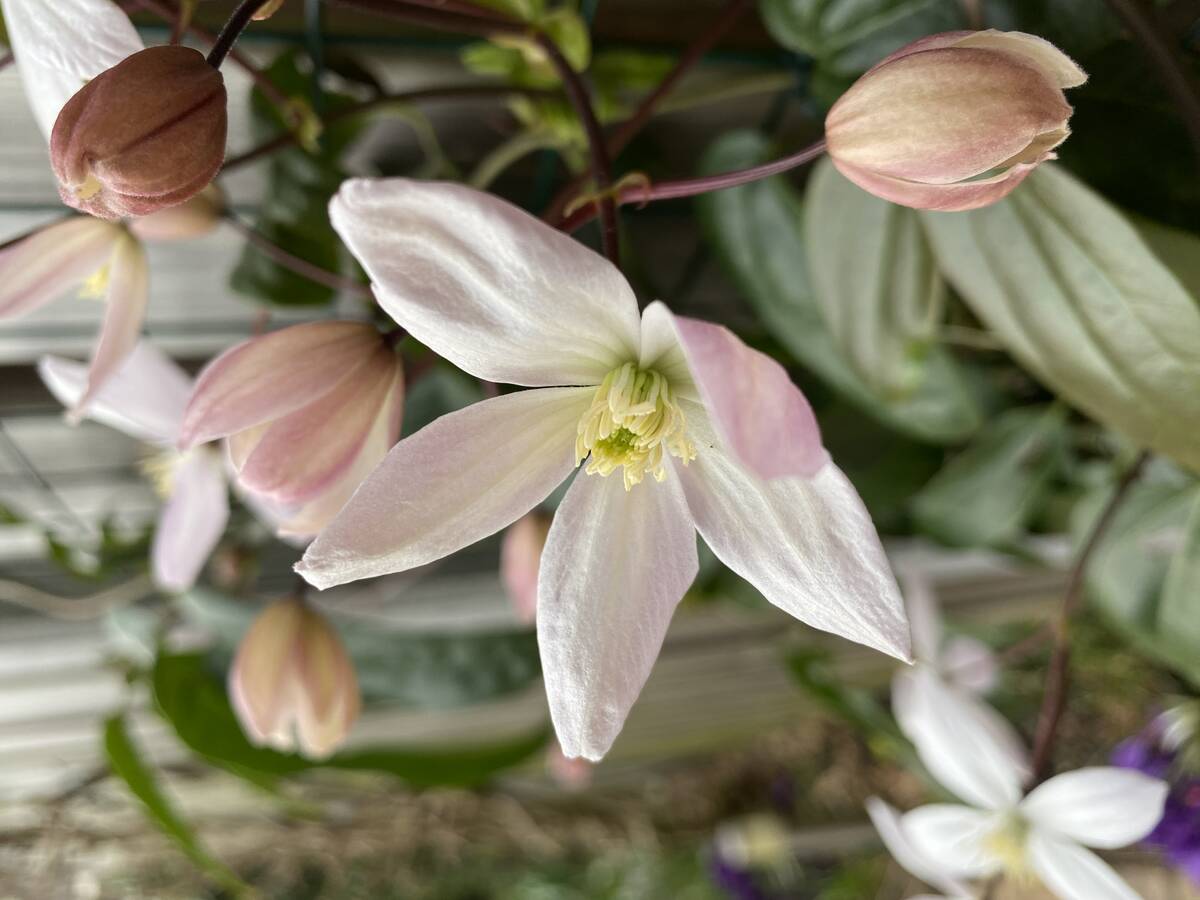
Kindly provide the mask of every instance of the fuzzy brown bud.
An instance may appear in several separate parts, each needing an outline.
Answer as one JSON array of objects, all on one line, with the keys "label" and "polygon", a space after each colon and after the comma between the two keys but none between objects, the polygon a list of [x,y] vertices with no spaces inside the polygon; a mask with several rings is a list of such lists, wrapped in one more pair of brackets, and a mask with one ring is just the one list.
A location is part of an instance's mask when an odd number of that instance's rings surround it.
[{"label": "fuzzy brown bud", "polygon": [[204,189],[220,170],[224,157],[227,126],[226,93],[222,75],[195,49],[172,45],[154,47],[135,53],[89,82],[68,101],[58,116],[51,138],[51,157],[63,202],[79,210],[106,219],[142,216],[184,202]]}]

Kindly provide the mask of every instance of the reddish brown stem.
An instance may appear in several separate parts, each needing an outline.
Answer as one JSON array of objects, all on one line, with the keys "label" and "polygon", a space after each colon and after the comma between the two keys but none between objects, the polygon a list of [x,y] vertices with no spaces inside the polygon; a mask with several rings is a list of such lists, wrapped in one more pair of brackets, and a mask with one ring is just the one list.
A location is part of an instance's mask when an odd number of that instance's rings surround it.
[{"label": "reddish brown stem", "polygon": [[1087,567],[1095,551],[1112,524],[1123,501],[1140,474],[1150,454],[1143,451],[1122,475],[1109,499],[1095,521],[1069,573],[1066,587],[1055,626],[1055,644],[1047,670],[1042,704],[1037,723],[1031,765],[1031,783],[1036,784],[1044,778],[1049,765],[1056,735],[1066,704],[1069,676],[1070,642],[1069,628],[1071,619],[1081,603]]},{"label": "reddish brown stem", "polygon": [[254,15],[269,0],[243,0],[234,11],[214,42],[207,59],[211,67],[219,69],[225,58],[233,48],[234,44],[251,20]]}]

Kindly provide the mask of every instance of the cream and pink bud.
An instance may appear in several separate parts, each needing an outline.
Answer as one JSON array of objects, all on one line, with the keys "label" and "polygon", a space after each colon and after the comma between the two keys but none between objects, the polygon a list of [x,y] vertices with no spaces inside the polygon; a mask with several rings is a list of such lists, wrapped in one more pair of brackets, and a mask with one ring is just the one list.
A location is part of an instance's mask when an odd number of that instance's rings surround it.
[{"label": "cream and pink bud", "polygon": [[390,345],[372,325],[357,322],[333,321],[297,325],[241,343],[222,354],[201,372],[183,419],[179,444],[183,448],[226,437],[230,459],[240,485],[283,513],[281,533],[305,537],[319,532],[397,441],[405,392],[402,363]]},{"label": "cream and pink bud", "polygon": [[341,640],[327,619],[296,597],[274,602],[255,620],[243,638],[229,673],[229,699],[245,732],[253,743],[287,752],[296,751],[315,760],[327,757],[344,741],[362,706],[355,670]]},{"label": "cream and pink bud", "polygon": [[1009,193],[1041,162],[1054,158],[1054,149],[1068,136],[1071,111],[1062,90],[1083,84],[1087,75],[1069,58],[1046,40],[1025,33],[992,31],[952,32],[925,37],[892,54],[863,75],[831,108],[825,123],[828,153],[840,172],[867,192],[908,207],[945,211],[972,209],[992,203]]},{"label": "cream and pink bud", "polygon": [[106,219],[143,216],[183,202],[203,190],[219,172],[224,158],[227,126],[226,91],[221,74],[197,50],[177,45],[152,47],[132,55],[91,80],[68,101],[59,114],[51,136],[51,159],[63,201],[76,209]]}]

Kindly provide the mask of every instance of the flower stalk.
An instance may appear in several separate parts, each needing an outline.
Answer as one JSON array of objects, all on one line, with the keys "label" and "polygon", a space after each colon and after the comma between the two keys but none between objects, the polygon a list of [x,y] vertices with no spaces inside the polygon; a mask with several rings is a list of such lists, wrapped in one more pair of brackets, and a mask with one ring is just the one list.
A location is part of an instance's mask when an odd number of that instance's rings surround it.
[{"label": "flower stalk", "polygon": [[208,63],[214,68],[219,69],[224,60],[243,31],[261,7],[265,6],[271,0],[243,0],[223,27],[211,49],[207,59]]}]

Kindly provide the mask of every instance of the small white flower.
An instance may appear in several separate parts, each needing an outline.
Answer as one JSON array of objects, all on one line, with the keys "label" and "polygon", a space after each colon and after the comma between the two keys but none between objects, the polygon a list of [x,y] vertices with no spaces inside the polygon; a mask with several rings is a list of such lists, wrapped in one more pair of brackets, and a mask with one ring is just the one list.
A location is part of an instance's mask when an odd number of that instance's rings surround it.
[{"label": "small white flower", "polygon": [[[1108,767],[1085,768],[1053,777],[1024,795],[1030,768],[1023,746],[1009,724],[992,709],[960,689],[947,685],[928,667],[918,667],[901,698],[897,717],[926,767],[938,782],[970,805],[932,804],[902,815],[892,836],[914,852],[905,860],[903,848],[896,858],[921,878],[946,891],[946,879],[984,880],[1000,873],[1019,881],[1037,879],[1063,900],[1137,900],[1138,895],[1089,848],[1114,849],[1135,843],[1147,835],[1160,820],[1168,788],[1164,782],[1131,770]],[[928,871],[918,873],[922,861],[936,861]]]}]

